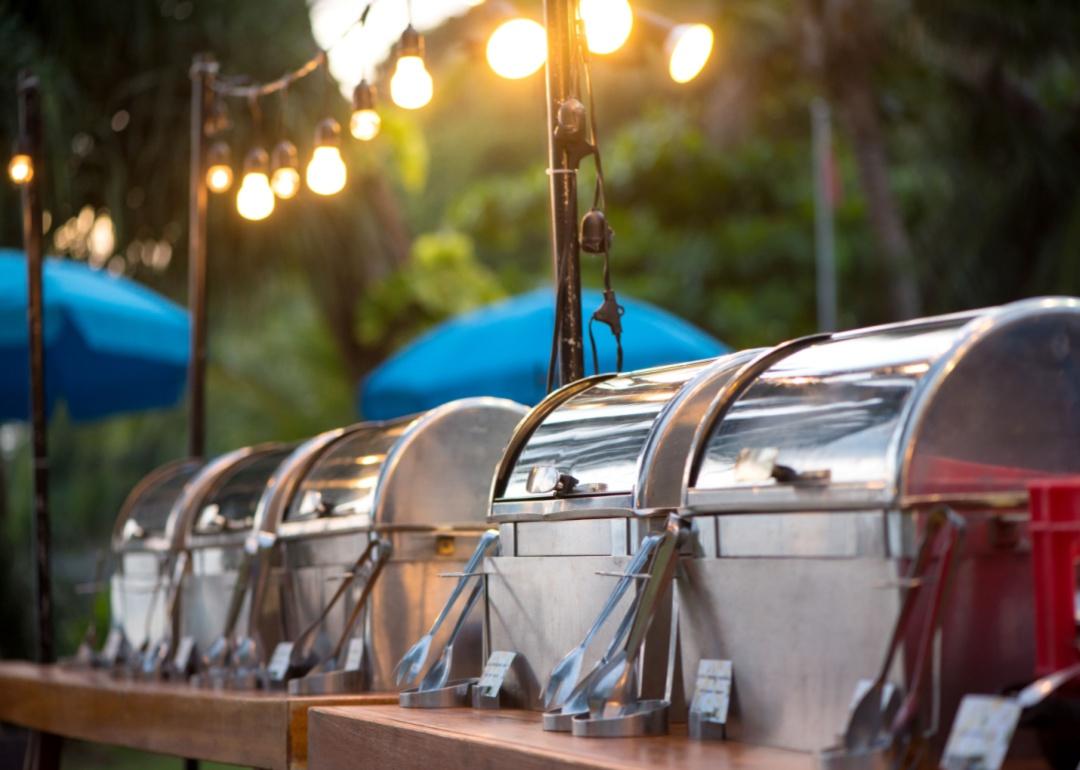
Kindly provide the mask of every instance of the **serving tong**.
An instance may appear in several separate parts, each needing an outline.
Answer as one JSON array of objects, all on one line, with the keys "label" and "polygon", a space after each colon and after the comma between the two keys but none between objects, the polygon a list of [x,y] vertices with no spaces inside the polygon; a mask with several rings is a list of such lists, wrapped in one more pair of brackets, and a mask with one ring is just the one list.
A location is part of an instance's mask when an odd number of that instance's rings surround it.
[{"label": "serving tong", "polygon": [[[965,532],[966,523],[947,506],[929,512],[926,529],[903,585],[906,590],[881,666],[876,677],[855,703],[839,744],[824,750],[819,756],[819,766],[824,770],[882,770],[907,767],[917,760],[918,746],[914,730],[926,667],[931,654],[934,638],[940,627],[940,614],[957,545]],[[893,699],[884,698],[885,686],[897,652],[907,633],[919,595],[929,583],[933,590],[926,604],[911,675],[912,687],[897,707]],[[933,576],[928,579],[929,562],[936,555],[936,565]]]},{"label": "serving tong", "polygon": [[[441,707],[462,705],[467,701],[471,687],[478,680],[471,678],[447,682],[451,666],[454,642],[464,626],[473,607],[483,592],[484,582],[478,580],[469,594],[439,657],[417,687],[403,690],[400,694],[400,704],[405,707]],[[407,685],[417,679],[428,657],[433,639],[464,592],[469,580],[483,576],[478,570],[485,555],[499,544],[498,530],[486,530],[463,569],[453,590],[430,628],[405,654],[394,669],[397,685]]]},{"label": "serving tong", "polygon": [[[364,638],[355,636],[355,630],[378,579],[392,553],[392,547],[389,541],[381,539],[371,541],[358,561],[357,566],[370,559],[372,565],[360,595],[354,605],[339,637],[333,649],[306,674],[289,682],[289,694],[317,695],[360,690],[363,686],[365,646]],[[324,619],[330,608],[344,593],[347,586],[360,571],[354,566],[352,572],[344,581],[322,615]],[[353,662],[344,656],[346,646],[354,642],[360,645],[359,654]]]},{"label": "serving tong", "polygon": [[[336,668],[338,659],[364,607],[377,579],[391,552],[390,542],[382,539],[372,539],[348,571],[344,575],[335,592],[316,618],[299,634],[288,649],[288,657],[280,667],[274,665],[272,660],[267,672],[270,687],[285,685],[289,681],[306,675],[318,666],[323,666],[320,674],[328,674]],[[346,623],[341,636],[329,655],[320,660],[316,648],[319,642],[325,639],[324,623],[332,610],[361,575],[366,575],[364,587]],[[312,686],[316,688],[328,682],[319,680]],[[307,692],[303,687],[297,692]],[[364,570],[370,562],[370,569]]]}]

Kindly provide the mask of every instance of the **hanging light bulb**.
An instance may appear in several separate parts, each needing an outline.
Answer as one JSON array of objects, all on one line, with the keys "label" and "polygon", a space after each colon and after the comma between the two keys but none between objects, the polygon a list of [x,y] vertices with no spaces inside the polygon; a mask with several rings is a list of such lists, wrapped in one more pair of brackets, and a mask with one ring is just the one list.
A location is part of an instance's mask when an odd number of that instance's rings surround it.
[{"label": "hanging light bulb", "polygon": [[682,24],[674,27],[667,38],[666,47],[669,58],[669,74],[676,83],[686,83],[698,76],[710,58],[714,43],[714,33],[706,24]]},{"label": "hanging light bulb", "polygon": [[319,195],[332,195],[343,189],[347,178],[347,170],[340,152],[340,126],[334,118],[326,118],[317,125],[315,140],[315,146],[311,159],[306,168],[306,181],[309,188]]},{"label": "hanging light bulb", "polygon": [[395,104],[406,109],[418,109],[430,102],[433,94],[433,81],[425,66],[424,59],[424,39],[410,24],[403,33],[399,43],[398,54],[395,70],[390,82],[391,97]]},{"label": "hanging light bulb", "polygon": [[619,49],[627,40],[633,27],[634,15],[628,0],[580,0],[579,12],[585,27],[585,33],[589,51],[598,54],[610,54]]},{"label": "hanging light bulb", "polygon": [[233,173],[231,165],[231,153],[228,145],[222,141],[216,141],[210,147],[207,154],[207,162],[206,183],[211,192],[218,193],[226,192],[231,186],[233,181]]},{"label": "hanging light bulb", "polygon": [[236,198],[237,210],[244,218],[255,221],[266,219],[274,211],[275,199],[267,175],[269,160],[266,151],[261,148],[253,148],[245,158],[244,173]]},{"label": "hanging light bulb", "polygon": [[277,197],[283,199],[290,199],[294,197],[300,188],[300,177],[298,169],[298,154],[295,146],[291,141],[283,140],[274,147],[272,155],[270,186]]},{"label": "hanging light bulb", "polygon": [[547,57],[546,33],[542,25],[530,19],[519,18],[506,21],[495,29],[488,41],[486,49],[486,57],[491,68],[499,76],[508,79],[521,79],[533,74],[543,66]]},{"label": "hanging light bulb", "polygon": [[21,185],[26,184],[32,180],[34,173],[32,158],[28,153],[17,151],[12,156],[8,165],[8,171],[9,177],[14,184]]},{"label": "hanging light bulb", "polygon": [[364,79],[354,88],[352,107],[353,111],[350,120],[350,132],[354,138],[364,141],[370,141],[378,135],[381,125],[381,119],[375,108],[375,88]]}]

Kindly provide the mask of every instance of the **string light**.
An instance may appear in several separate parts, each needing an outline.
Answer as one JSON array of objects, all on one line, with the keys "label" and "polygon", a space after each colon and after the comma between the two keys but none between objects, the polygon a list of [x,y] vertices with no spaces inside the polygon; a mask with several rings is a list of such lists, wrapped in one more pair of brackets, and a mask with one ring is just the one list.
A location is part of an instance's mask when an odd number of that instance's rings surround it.
[{"label": "string light", "polygon": [[544,65],[547,55],[546,33],[542,25],[530,19],[519,18],[509,20],[498,26],[489,38],[486,49],[486,57],[490,67],[499,76],[508,79],[521,79],[532,75]]},{"label": "string light", "polygon": [[237,209],[241,216],[252,221],[264,220],[273,212],[275,205],[275,198],[268,179],[267,172],[269,161],[266,151],[261,148],[252,148],[245,159],[244,174],[236,198]]},{"label": "string light", "polygon": [[398,48],[398,56],[394,73],[390,82],[391,97],[395,104],[405,109],[418,109],[429,103],[433,95],[433,81],[425,66],[424,58],[424,39],[410,23],[402,34]]},{"label": "string light", "polygon": [[277,197],[284,200],[293,198],[300,189],[300,177],[298,169],[298,155],[295,145],[287,140],[283,140],[274,147],[272,155],[270,186]]},{"label": "string light", "polygon": [[674,27],[668,37],[666,47],[669,58],[669,75],[677,83],[687,83],[699,75],[710,58],[714,43],[714,32],[705,24],[682,24]]},{"label": "string light", "polygon": [[211,192],[218,193],[224,193],[230,188],[233,182],[233,171],[231,165],[231,154],[229,146],[224,141],[216,141],[210,147],[207,154],[207,160],[206,183]]},{"label": "string light", "polygon": [[350,119],[350,132],[354,138],[364,141],[370,141],[378,135],[381,125],[381,119],[375,108],[375,88],[364,79],[354,88],[352,103],[352,113]]},{"label": "string light", "polygon": [[610,54],[619,49],[627,40],[633,27],[634,15],[628,0],[580,0],[579,12],[585,28],[585,35],[589,51],[598,54]]},{"label": "string light", "polygon": [[8,165],[8,175],[12,182],[18,185],[26,184],[32,180],[34,173],[33,163],[30,155],[24,152],[16,152],[11,158]]},{"label": "string light", "polygon": [[306,168],[306,181],[309,188],[317,194],[326,196],[335,194],[344,188],[347,178],[347,170],[340,152],[340,127],[337,121],[332,118],[326,118],[317,125],[315,139],[315,145],[311,159]]}]

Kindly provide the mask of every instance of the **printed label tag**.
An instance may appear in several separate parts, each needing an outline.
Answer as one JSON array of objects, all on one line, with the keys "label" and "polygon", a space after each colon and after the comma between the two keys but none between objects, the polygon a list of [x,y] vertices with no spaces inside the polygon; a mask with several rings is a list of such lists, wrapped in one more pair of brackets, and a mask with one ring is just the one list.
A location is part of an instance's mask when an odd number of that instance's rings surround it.
[{"label": "printed label tag", "polygon": [[482,695],[489,698],[497,697],[507,674],[518,653],[506,651],[493,651],[489,658],[477,686]]},{"label": "printed label tag", "polygon": [[1019,704],[1012,699],[986,695],[967,695],[963,699],[953,724],[940,765],[943,770],[957,770],[971,768],[982,770],[999,770],[1004,761],[1022,710]]},{"label": "printed label tag", "polygon": [[104,661],[107,665],[115,665],[120,654],[123,642],[123,634],[119,629],[114,628],[109,631],[103,648],[102,657]]},{"label": "printed label tag", "polygon": [[733,676],[733,665],[731,660],[701,659],[699,663],[694,693],[691,704],[691,712],[697,714],[702,721],[720,724],[725,724],[728,717]]},{"label": "printed label tag", "polygon": [[343,670],[346,671],[359,671],[363,660],[364,646],[364,640],[361,638],[351,638],[348,643]]},{"label": "printed label tag", "polygon": [[290,666],[291,654],[294,646],[293,642],[280,642],[274,649],[268,667],[268,672],[272,681],[280,682],[285,680]]},{"label": "printed label tag", "polygon": [[195,641],[193,637],[189,636],[183,636],[179,643],[173,661],[174,666],[177,671],[183,673],[188,671],[191,663]]}]

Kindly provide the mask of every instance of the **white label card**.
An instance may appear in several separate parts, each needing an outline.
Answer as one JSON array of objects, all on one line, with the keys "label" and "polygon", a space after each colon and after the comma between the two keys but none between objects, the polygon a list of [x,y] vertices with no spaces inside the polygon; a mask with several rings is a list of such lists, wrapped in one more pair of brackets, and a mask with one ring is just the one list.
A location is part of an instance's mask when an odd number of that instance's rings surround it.
[{"label": "white label card", "polygon": [[109,631],[103,648],[102,657],[108,665],[112,665],[116,663],[121,651],[123,640],[123,634],[119,629],[114,628]]},{"label": "white label card", "polygon": [[345,671],[359,671],[363,660],[364,646],[364,640],[361,638],[353,638],[348,641],[343,669]]},{"label": "white label card", "polygon": [[186,672],[190,665],[194,648],[194,638],[190,636],[183,636],[179,643],[173,661],[175,669],[180,672]]},{"label": "white label card", "polygon": [[694,694],[691,704],[691,711],[699,716],[702,721],[720,724],[725,724],[728,717],[733,677],[733,665],[731,660],[703,659],[699,661]]},{"label": "white label card", "polygon": [[967,695],[963,699],[953,724],[940,765],[943,770],[1000,770],[1006,756],[1022,710],[1019,704],[1012,699],[986,695]]},{"label": "white label card", "polygon": [[280,682],[285,680],[288,673],[293,647],[293,642],[281,642],[275,647],[268,666],[268,670],[271,680]]},{"label": "white label card", "polygon": [[501,651],[494,651],[489,657],[477,686],[483,696],[490,698],[497,697],[507,674],[516,657],[517,652]]}]

